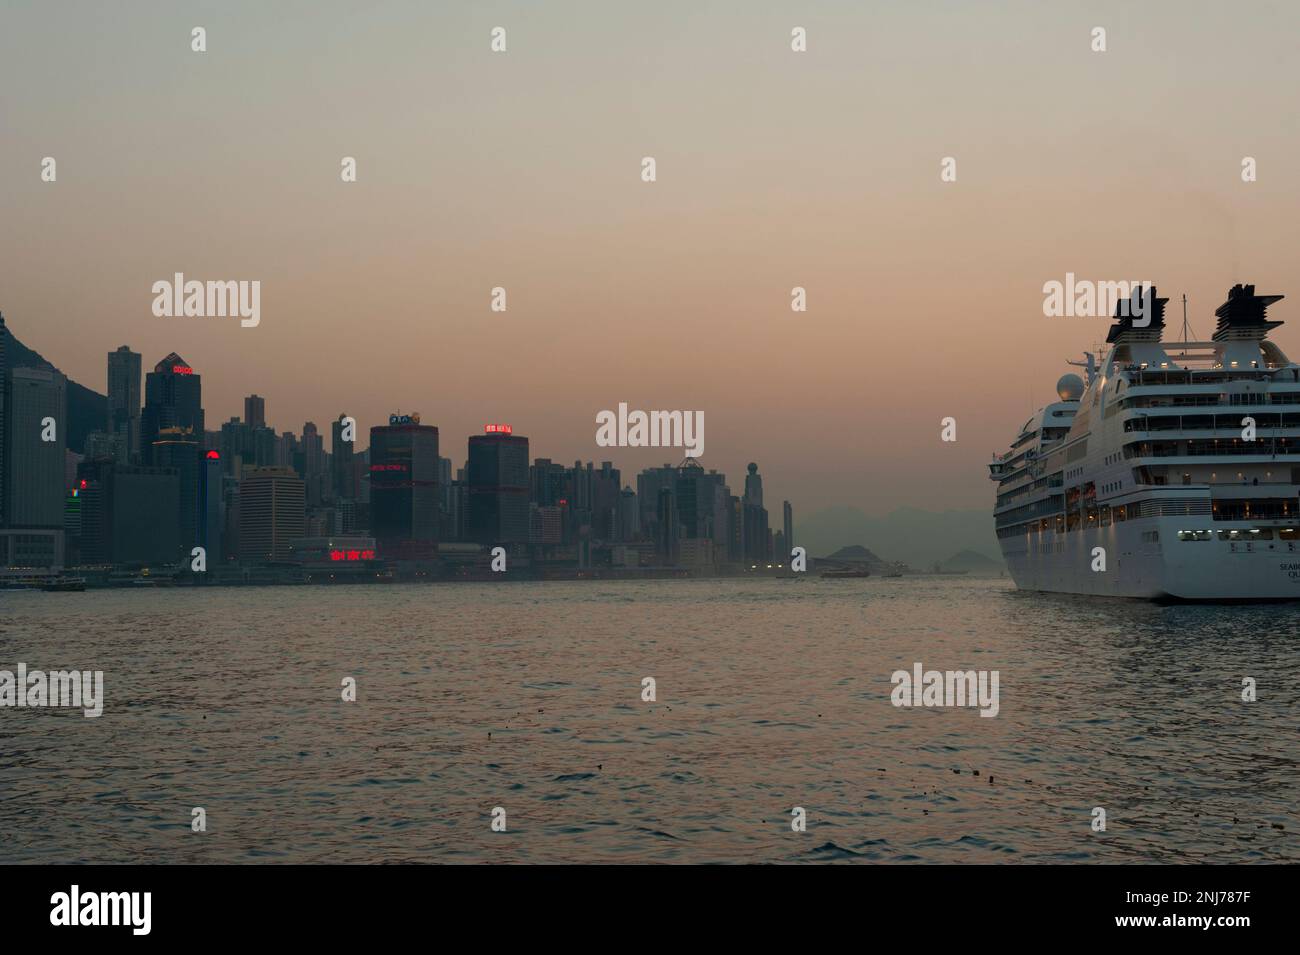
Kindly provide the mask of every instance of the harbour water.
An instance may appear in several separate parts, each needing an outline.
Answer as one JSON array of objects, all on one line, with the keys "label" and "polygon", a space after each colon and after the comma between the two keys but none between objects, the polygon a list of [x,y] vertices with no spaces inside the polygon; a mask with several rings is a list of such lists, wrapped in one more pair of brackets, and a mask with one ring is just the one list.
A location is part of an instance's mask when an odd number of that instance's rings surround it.
[{"label": "harbour water", "polygon": [[[1016,592],[1008,581],[954,577],[517,583],[0,593],[0,668],[103,670],[103,716],[50,708],[0,708],[0,862],[973,862],[1300,862],[1300,745],[1297,736],[1300,613],[1295,606],[1173,606]],[[998,670],[1001,703],[994,719],[973,708],[902,708],[891,705],[892,672],[924,668]],[[792,831],[792,808],[806,809],[807,831]],[[206,832],[191,831],[193,808],[206,810]],[[1242,702],[1244,677],[1256,680],[1258,700]],[[491,831],[493,808],[505,809],[506,832]],[[356,702],[341,699],[344,678],[356,678]],[[655,679],[656,701],[642,701],[643,678]],[[1093,831],[1094,808],[1106,810],[1106,831]]]}]

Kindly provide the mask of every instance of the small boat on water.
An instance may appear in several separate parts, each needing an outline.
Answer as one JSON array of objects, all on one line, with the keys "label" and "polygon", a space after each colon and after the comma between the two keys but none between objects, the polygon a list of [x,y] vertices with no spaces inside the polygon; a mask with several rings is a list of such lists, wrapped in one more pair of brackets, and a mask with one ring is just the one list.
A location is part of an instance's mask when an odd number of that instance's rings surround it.
[{"label": "small boat on water", "polygon": [[62,576],[49,578],[41,584],[41,590],[48,592],[84,592],[85,588],[85,577]]},{"label": "small boat on water", "polygon": [[866,578],[870,576],[870,571],[866,569],[836,569],[823,572],[820,576],[824,579],[853,579]]}]

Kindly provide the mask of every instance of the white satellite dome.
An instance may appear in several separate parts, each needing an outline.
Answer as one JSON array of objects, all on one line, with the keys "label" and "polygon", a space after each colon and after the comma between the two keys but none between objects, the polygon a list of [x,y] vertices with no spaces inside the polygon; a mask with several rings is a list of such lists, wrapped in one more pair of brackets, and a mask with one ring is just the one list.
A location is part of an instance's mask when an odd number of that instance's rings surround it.
[{"label": "white satellite dome", "polygon": [[1061,401],[1078,401],[1082,396],[1084,389],[1084,382],[1077,374],[1067,373],[1059,378],[1056,387],[1057,393]]}]

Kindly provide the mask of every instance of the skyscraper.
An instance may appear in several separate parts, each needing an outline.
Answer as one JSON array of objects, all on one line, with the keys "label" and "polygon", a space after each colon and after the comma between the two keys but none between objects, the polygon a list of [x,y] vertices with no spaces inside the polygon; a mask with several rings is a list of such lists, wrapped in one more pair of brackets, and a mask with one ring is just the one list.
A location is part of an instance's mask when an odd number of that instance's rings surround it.
[{"label": "skyscraper", "polygon": [[141,412],[141,355],[124,345],[107,355],[107,410],[106,433],[118,438],[117,451],[123,464],[134,462],[141,455],[140,440]]},{"label": "skyscraper", "polygon": [[81,558],[85,564],[170,564],[176,562],[182,545],[177,526],[178,502],[178,475],[174,469],[121,465],[109,459],[86,461],[79,469],[81,509]]},{"label": "skyscraper", "polygon": [[485,434],[470,436],[468,443],[469,537],[478,543],[489,545],[527,543],[529,535],[529,500],[530,482],[527,437],[514,435],[509,425],[490,424],[485,427]]},{"label": "skyscraper", "polygon": [[244,398],[244,420],[250,428],[260,428],[266,426],[265,409],[265,399],[259,395],[253,394]]},{"label": "skyscraper", "polygon": [[224,473],[218,450],[207,450],[200,463],[199,500],[199,520],[197,544],[204,548],[209,568],[224,561],[223,541],[225,518],[225,504],[223,496]]},{"label": "skyscraper", "polygon": [[782,558],[789,557],[791,549],[795,546],[793,534],[792,504],[787,500],[783,502],[783,535],[784,539],[782,552],[774,556]]},{"label": "skyscraper", "polygon": [[65,477],[66,379],[59,373],[33,368],[19,368],[8,371],[4,431],[6,446],[3,455],[6,470],[4,514],[9,527],[63,528]]},{"label": "skyscraper", "polygon": [[745,559],[754,563],[766,561],[770,554],[771,545],[767,512],[762,503],[763,499],[762,479],[756,463],[750,463],[747,467],[748,472],[745,481],[745,492],[743,500],[743,523],[742,527]]},{"label": "skyscraper", "polygon": [[440,510],[438,482],[439,466],[439,433],[437,427],[420,424],[419,415],[390,415],[389,425],[371,427],[369,452],[370,502],[370,527],[382,556],[392,559],[417,559],[436,556]]},{"label": "skyscraper", "polygon": [[530,470],[530,500],[540,506],[552,506],[557,504],[559,500],[565,497],[566,467],[547,458],[537,458]]},{"label": "skyscraper", "polygon": [[331,462],[331,484],[332,496],[336,499],[355,500],[357,495],[355,486],[353,465],[355,445],[355,434],[350,435],[350,440],[345,440],[345,424],[346,414],[342,414],[332,423]]},{"label": "skyscraper", "polygon": [[201,448],[194,434],[182,428],[163,428],[153,443],[151,451],[151,459],[156,467],[174,469],[178,476],[178,501],[175,519],[179,552],[177,558],[188,557],[193,547],[201,545],[199,530],[204,503],[200,496],[201,474]]},{"label": "skyscraper", "polygon": [[688,458],[678,467],[674,487],[679,522],[684,538],[713,538],[715,525],[714,510],[717,489],[725,486],[725,477],[714,470],[706,473],[696,458]]},{"label": "skyscraper", "polygon": [[239,557],[244,562],[259,562],[288,559],[290,555],[290,541],[304,536],[305,520],[305,490],[303,481],[292,469],[275,467],[259,468],[246,469],[239,486],[239,521],[238,525]]},{"label": "skyscraper", "polygon": [[314,422],[305,422],[301,440],[303,463],[301,472],[305,480],[308,505],[320,506],[329,495],[329,475],[326,468],[326,457],[323,444],[323,438]]},{"label": "skyscraper", "polygon": [[613,467],[611,462],[602,462],[600,470],[592,473],[591,522],[594,536],[601,541],[619,541],[618,510],[621,488],[621,474],[619,469]]},{"label": "skyscraper", "polygon": [[201,378],[177,353],[171,353],[156,365],[154,370],[146,376],[145,403],[141,418],[140,433],[141,448],[145,455],[152,455],[152,446],[164,428],[179,428],[190,431],[201,441],[204,433],[204,414],[201,401]]},{"label": "skyscraper", "polygon": [[666,488],[671,491],[675,488],[678,470],[667,463],[659,467],[645,469],[637,475],[637,494],[642,532],[649,539],[660,540],[661,530],[659,524],[663,511],[659,501],[659,492]]}]

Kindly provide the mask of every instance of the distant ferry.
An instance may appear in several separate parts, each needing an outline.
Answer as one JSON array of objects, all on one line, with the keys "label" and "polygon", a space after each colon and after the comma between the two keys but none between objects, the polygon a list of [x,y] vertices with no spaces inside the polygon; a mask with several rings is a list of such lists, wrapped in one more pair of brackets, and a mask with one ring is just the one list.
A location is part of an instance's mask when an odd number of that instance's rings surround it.
[{"label": "distant ferry", "polygon": [[836,569],[823,572],[820,577],[830,579],[851,579],[866,578],[870,576],[869,570],[865,569]]},{"label": "distant ferry", "polygon": [[989,475],[997,484],[995,522],[1002,553],[1019,589],[1154,599],[1237,601],[1300,599],[1300,369],[1266,336],[1282,322],[1266,320],[1266,309],[1284,296],[1255,294],[1254,286],[1236,285],[1215,313],[1218,320],[1211,342],[1162,343],[1166,302],[1150,290],[1145,328],[1118,310],[1103,357],[1085,352],[1087,381],[1068,373],[1057,382],[1058,400],[1038,410],[1024,423],[1008,451],[993,458]]}]

